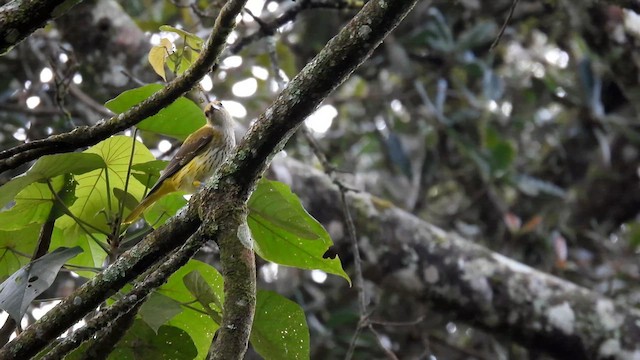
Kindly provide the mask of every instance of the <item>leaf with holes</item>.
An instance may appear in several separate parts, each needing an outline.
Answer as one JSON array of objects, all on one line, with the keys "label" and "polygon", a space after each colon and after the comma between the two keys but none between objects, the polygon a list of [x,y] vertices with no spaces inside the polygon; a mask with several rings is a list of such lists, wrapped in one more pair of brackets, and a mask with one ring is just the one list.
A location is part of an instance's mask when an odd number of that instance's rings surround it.
[{"label": "leaf with holes", "polygon": [[160,327],[178,314],[182,312],[182,309],[180,303],[158,292],[153,292],[143,304],[138,313],[143,321],[157,334]]},{"label": "leaf with holes", "polygon": [[182,304],[189,304],[183,307],[183,311],[167,322],[167,325],[175,326],[185,331],[192,339],[198,351],[198,358],[202,359],[206,358],[213,337],[219,326],[207,313],[200,303],[196,300],[185,284],[184,277],[195,270],[200,274],[222,303],[224,302],[223,282],[223,278],[215,268],[205,263],[195,260],[189,260],[189,262],[177,271],[169,278],[168,282],[159,289],[160,293],[169,297]]},{"label": "leaf with holes", "polygon": [[109,358],[114,359],[126,360],[143,359],[159,359],[190,360],[196,358],[198,353],[192,338],[183,330],[173,326],[162,325],[156,333],[144,322],[140,320],[135,320],[133,325],[128,330],[122,339],[115,347],[114,351],[110,354]]},{"label": "leaf with holes", "polygon": [[322,258],[326,251],[333,243],[325,228],[306,212],[297,196],[292,193],[287,185],[279,182],[264,179],[259,182],[248,203],[249,211],[248,224],[252,234],[256,253],[266,260],[283,265],[307,269],[316,269],[340,276],[350,282],[349,278],[342,268],[339,258],[329,259]]},{"label": "leaf with holes", "polygon": [[310,341],[309,331],[304,312],[298,304],[274,292],[268,291],[258,291],[255,315],[250,340],[254,349],[266,360],[273,359],[283,360],[290,359],[309,359],[309,345]]},{"label": "leaf with holes", "polygon": [[26,265],[11,276],[0,285],[0,307],[9,313],[13,319],[19,323],[27,308],[32,301],[40,294],[51,286],[58,272],[65,262],[83,251],[79,246],[72,248],[59,248],[52,252]]}]

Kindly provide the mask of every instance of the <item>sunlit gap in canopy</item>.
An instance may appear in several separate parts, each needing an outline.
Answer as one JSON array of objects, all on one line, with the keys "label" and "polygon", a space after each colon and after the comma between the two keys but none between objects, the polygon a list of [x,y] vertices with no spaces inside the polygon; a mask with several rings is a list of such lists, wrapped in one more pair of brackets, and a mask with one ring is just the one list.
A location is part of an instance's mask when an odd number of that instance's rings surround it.
[{"label": "sunlit gap in canopy", "polygon": [[271,13],[275,12],[279,8],[279,4],[278,3],[274,1],[270,1],[267,5],[267,11],[271,12]]},{"label": "sunlit gap in canopy", "polygon": [[273,263],[269,263],[264,265],[260,268],[260,273],[265,282],[270,283],[275,282],[278,278],[278,271],[279,267],[277,264]]},{"label": "sunlit gap in canopy", "polygon": [[33,109],[37,107],[41,102],[41,101],[40,97],[36,96],[31,96],[26,99],[26,104],[29,109]]},{"label": "sunlit gap in canopy", "polygon": [[[245,6],[245,9],[248,9],[252,14],[256,16],[260,16],[264,7],[266,1],[264,0],[248,0]],[[243,15],[243,20],[248,23],[254,21],[253,17],[248,14]]]},{"label": "sunlit gap in canopy", "polygon": [[305,120],[305,124],[307,128],[317,135],[324,135],[332,125],[333,120],[338,114],[337,110],[334,106],[330,105],[322,105],[312,114]]},{"label": "sunlit gap in canopy", "polygon": [[222,60],[222,68],[224,69],[235,68],[241,66],[243,61],[242,57],[237,55],[232,55]]},{"label": "sunlit gap in canopy", "polygon": [[53,78],[53,73],[51,69],[47,67],[46,67],[42,69],[39,76],[40,80],[42,83],[46,83],[50,82]]},{"label": "sunlit gap in canopy", "polygon": [[211,75],[205,75],[201,81],[199,83],[203,90],[209,92],[207,91],[211,91],[213,88],[213,82],[210,76]]},{"label": "sunlit gap in canopy", "polygon": [[327,273],[326,273],[323,271],[315,269],[311,271],[311,277],[313,281],[320,284],[325,282],[327,278]]},{"label": "sunlit gap in canopy", "polygon": [[222,104],[227,111],[235,118],[243,118],[247,116],[247,111],[245,107],[240,103],[235,101],[227,100],[221,100]]},{"label": "sunlit gap in canopy", "polygon": [[158,144],[158,150],[163,153],[164,153],[170,150],[172,146],[170,141],[163,139]]},{"label": "sunlit gap in canopy", "polygon": [[251,77],[237,82],[232,86],[232,92],[235,96],[240,97],[249,97],[255,94],[258,85],[256,79]]},{"label": "sunlit gap in canopy", "polygon": [[255,66],[255,65],[251,67],[251,72],[253,76],[260,80],[267,80],[269,75],[269,71],[265,68],[260,66]]}]

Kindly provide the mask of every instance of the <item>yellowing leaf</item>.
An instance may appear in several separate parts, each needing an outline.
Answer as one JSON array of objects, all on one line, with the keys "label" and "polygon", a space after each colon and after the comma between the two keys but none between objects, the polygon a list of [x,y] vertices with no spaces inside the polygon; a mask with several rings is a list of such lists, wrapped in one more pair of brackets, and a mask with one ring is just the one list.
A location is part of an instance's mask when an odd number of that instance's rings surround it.
[{"label": "yellowing leaf", "polygon": [[162,38],[159,46],[154,46],[150,51],[148,56],[148,60],[155,72],[160,76],[166,81],[166,75],[164,66],[166,61],[167,56],[172,53],[173,45],[169,39]]}]

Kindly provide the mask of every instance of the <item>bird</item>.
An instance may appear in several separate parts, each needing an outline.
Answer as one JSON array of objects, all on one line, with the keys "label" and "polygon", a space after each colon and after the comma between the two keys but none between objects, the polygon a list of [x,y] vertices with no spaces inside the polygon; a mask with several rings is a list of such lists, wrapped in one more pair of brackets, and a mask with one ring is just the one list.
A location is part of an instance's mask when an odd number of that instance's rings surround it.
[{"label": "bird", "polygon": [[193,133],[189,135],[162,172],[159,179],[144,198],[124,220],[122,224],[129,225],[136,221],[146,209],[162,197],[172,192],[181,191],[188,193],[195,193],[202,183],[211,176],[215,171],[226,159],[235,145],[235,136],[233,128],[233,119],[229,112],[223,107],[221,102],[215,100],[206,105],[204,111],[207,123]]}]

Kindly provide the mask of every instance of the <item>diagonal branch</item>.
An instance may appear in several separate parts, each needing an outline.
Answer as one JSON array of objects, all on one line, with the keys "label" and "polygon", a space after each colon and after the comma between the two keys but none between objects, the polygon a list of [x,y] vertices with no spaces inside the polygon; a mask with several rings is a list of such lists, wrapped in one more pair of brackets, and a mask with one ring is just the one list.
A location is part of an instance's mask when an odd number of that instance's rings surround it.
[{"label": "diagonal branch", "polygon": [[[173,251],[198,229],[203,218],[204,222],[202,239],[223,239],[235,221],[224,222],[225,218],[238,220],[238,207],[243,207],[256,183],[273,156],[278,152],[303,121],[333,89],[339,85],[364,61],[418,1],[383,0],[368,2],[365,6],[289,84],[276,100],[254,124],[233,154],[232,159],[223,166],[218,177],[202,192],[193,197],[186,211],[155,231],[133,248],[125,253],[111,266],[65,299],[55,308],[0,350],[0,359],[28,358],[95,307],[107,297],[150,266],[163,255]],[[233,300],[232,294],[243,294],[241,287],[247,287],[253,279],[241,278],[241,283],[227,282],[235,288],[225,288],[225,306],[218,344],[223,347],[228,343],[247,344],[250,322],[234,323],[237,315],[252,305]],[[120,118],[131,117],[130,113],[149,115],[153,107],[170,95],[188,89],[187,85],[181,88],[173,82],[162,94],[154,96]],[[234,242],[220,241],[221,252],[228,252],[228,257],[243,258],[249,255]],[[223,273],[251,273],[249,259],[231,264],[225,261]],[[242,7],[242,1],[229,1],[221,13],[231,16],[232,20]],[[208,47],[221,48],[224,39],[218,43],[210,39]],[[184,74],[189,79],[197,78],[193,69]],[[216,56],[209,54],[209,60],[214,61]],[[221,28],[219,17],[215,29]],[[214,31],[214,38],[221,33]],[[247,303],[252,298],[243,298]]]},{"label": "diagonal branch", "polygon": [[[149,235],[135,247],[121,256],[118,261],[75,292],[41,320],[26,330],[0,350],[0,358],[27,358],[34,355],[48,343],[111,295],[137,276],[166,254],[172,251],[197,230],[199,223],[193,211],[191,216],[176,218],[165,226]],[[53,149],[58,152],[69,151],[81,145],[110,135],[114,128],[127,128],[123,124],[135,123],[155,113],[192,87],[214,64],[225,44],[227,36],[235,25],[235,19],[242,9],[247,0],[230,0],[222,9],[202,54],[190,69],[162,90],[125,113],[115,117],[101,125],[79,128],[70,133],[51,137],[31,146],[24,152],[19,152],[0,163],[0,171],[12,161],[29,161],[47,153],[48,149]]]},{"label": "diagonal branch", "polygon": [[69,152],[79,148],[92,145],[118,132],[126,129],[155,114],[163,108],[171,104],[179,97],[195,86],[210,70],[217,61],[219,56],[226,44],[227,36],[235,26],[235,16],[243,8],[245,1],[236,0],[227,3],[221,12],[218,18],[201,54],[191,67],[183,74],[167,84],[167,86],[139,104],[133,107],[124,113],[114,116],[103,123],[93,126],[82,126],[68,133],[53,135],[45,139],[29,142],[4,151],[0,152],[0,173],[26,163],[47,154]]},{"label": "diagonal branch", "polygon": [[[446,232],[385,201],[363,192],[349,194],[349,205],[354,214],[354,220],[363,238],[368,239],[367,252],[375,262],[362,262],[367,279],[394,293],[400,293],[410,301],[428,303],[434,312],[443,311],[453,320],[466,322],[493,334],[511,339],[524,347],[548,353],[558,358],[577,359],[635,359],[640,353],[640,311],[628,303],[619,303],[596,292],[542,272],[508,258],[455,234]],[[312,214],[323,223],[344,223],[340,206],[340,192],[326,175],[299,162],[288,160],[285,165],[294,180],[291,187]]]},{"label": "diagonal branch", "polygon": [[356,9],[357,1],[341,0],[301,0],[294,3],[285,10],[283,14],[272,20],[266,21],[259,18],[255,18],[259,25],[259,29],[253,33],[239,40],[228,48],[229,53],[236,54],[243,50],[247,46],[265,37],[274,35],[279,28],[294,20],[302,11],[309,9],[316,9],[320,8],[329,9],[348,9],[346,8]]},{"label": "diagonal branch", "polygon": [[69,1],[67,0],[38,0],[32,1],[14,0],[0,7],[0,56],[11,50],[11,48],[23,40],[36,30],[45,26],[47,22],[63,14],[73,6],[82,0]]}]

